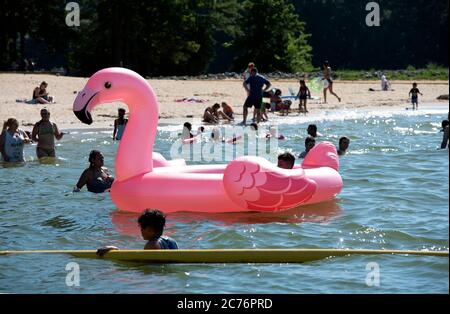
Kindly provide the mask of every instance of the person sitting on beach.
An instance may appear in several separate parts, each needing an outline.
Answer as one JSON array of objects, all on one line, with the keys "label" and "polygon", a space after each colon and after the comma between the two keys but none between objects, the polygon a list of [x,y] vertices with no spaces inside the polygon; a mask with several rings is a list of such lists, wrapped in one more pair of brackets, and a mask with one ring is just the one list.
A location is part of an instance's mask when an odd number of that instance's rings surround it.
[{"label": "person sitting on beach", "polygon": [[103,167],[104,163],[104,156],[100,151],[96,150],[92,150],[89,155],[88,159],[90,164],[88,168],[84,170],[79,179],[78,182],[74,188],[73,192],[79,192],[84,185],[86,185],[89,192],[96,193],[102,193],[110,189],[114,180],[114,179],[109,173],[107,168]]},{"label": "person sitting on beach", "polygon": [[315,141],[314,137],[310,136],[308,136],[305,140],[305,151],[302,152],[299,156],[299,158],[304,159],[308,153],[315,145]]},{"label": "person sitting on beach", "polygon": [[301,79],[303,80],[300,80],[300,85],[297,97],[299,100],[299,113],[306,113],[310,112],[307,110],[307,99],[311,97],[311,94],[309,89],[306,85],[305,80]]},{"label": "person sitting on beach", "polygon": [[60,132],[56,124],[50,121],[50,113],[46,108],[40,110],[41,120],[36,123],[35,124],[32,131],[32,140],[37,142],[36,154],[39,159],[45,157],[55,157],[55,143],[54,139],[61,140],[65,132]]},{"label": "person sitting on beach", "polygon": [[339,139],[339,144],[337,152],[339,156],[345,155],[350,143],[350,139],[344,136]]},{"label": "person sitting on beach", "polygon": [[283,106],[283,101],[281,97],[282,93],[283,92],[279,89],[276,89],[274,93],[272,94],[270,98],[271,110],[274,111],[278,111],[282,110]]},{"label": "person sitting on beach", "polygon": [[118,111],[118,118],[114,120],[114,127],[113,136],[113,140],[121,140],[122,137],[125,129],[126,124],[128,123],[128,119],[123,118],[125,117],[126,110],[123,108],[119,108]]},{"label": "person sitting on beach", "polygon": [[8,120],[4,122],[1,134],[0,135],[0,152],[4,162],[24,162],[24,144],[29,144],[31,142],[27,134],[23,130],[19,129],[19,123],[17,119],[13,118],[9,118]]},{"label": "person sitting on beach", "polygon": [[234,120],[234,112],[231,106],[229,106],[226,102],[222,102],[222,105],[223,113],[230,121]]},{"label": "person sitting on beach", "polygon": [[319,137],[317,136],[322,136],[322,134],[317,131],[317,126],[314,124],[310,124],[309,126],[308,124],[307,133],[308,135],[314,138]]},{"label": "person sitting on beach", "polygon": [[388,91],[390,88],[390,82],[389,82],[384,74],[382,74],[381,77],[381,90],[384,91]]},{"label": "person sitting on beach", "polygon": [[214,109],[213,111],[212,107],[207,107],[204,112],[203,117],[203,122],[207,123],[216,124],[220,121],[219,120],[214,114]]},{"label": "person sitting on beach", "polygon": [[443,120],[442,123],[443,135],[443,139],[441,143],[441,149],[445,149],[445,148],[449,147],[449,120]]},{"label": "person sitting on beach", "polygon": [[408,95],[411,96],[411,102],[413,107],[413,111],[415,108],[417,111],[418,107],[418,94],[423,95],[419,90],[417,87],[417,83],[413,83],[413,87],[410,91]]},{"label": "person sitting on beach", "polygon": [[278,165],[276,165],[280,168],[287,169],[293,169],[293,167],[295,163],[295,159],[294,155],[288,152],[286,152],[284,153],[279,155],[278,158]]},{"label": "person sitting on beach", "polygon": [[41,82],[40,86],[34,89],[32,99],[36,102],[42,104],[49,104],[53,102],[54,98],[51,96],[49,94],[46,90],[47,86],[48,86],[47,82],[43,81],[44,82]]},{"label": "person sitting on beach", "polygon": [[[224,119],[228,121],[232,121],[233,119],[220,110],[221,107],[219,103],[215,103],[212,107],[213,113],[217,120]],[[230,106],[229,109],[231,109],[232,110]]]},{"label": "person sitting on beach", "polygon": [[[167,236],[163,236],[164,229],[166,221],[166,215],[162,212],[158,210],[154,209],[147,209],[138,219],[138,223],[140,227],[143,239],[147,241],[144,247],[144,250],[178,249],[178,245],[175,240]],[[114,246],[105,246],[97,250],[97,255],[102,256],[112,250],[119,250],[119,248]]]},{"label": "person sitting on beach", "polygon": [[331,78],[331,68],[328,61],[325,61],[323,65],[323,79],[326,80],[327,84],[323,89],[324,99],[324,103],[327,103],[327,90],[331,91],[330,92],[330,94],[334,95],[338,100],[340,102],[341,102],[341,98],[333,91],[333,82]]}]

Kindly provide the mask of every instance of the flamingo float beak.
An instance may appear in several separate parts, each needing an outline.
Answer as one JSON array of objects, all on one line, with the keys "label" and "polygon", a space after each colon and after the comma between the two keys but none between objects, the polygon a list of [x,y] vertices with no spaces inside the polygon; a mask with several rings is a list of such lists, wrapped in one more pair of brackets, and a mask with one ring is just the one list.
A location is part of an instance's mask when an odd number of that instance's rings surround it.
[{"label": "flamingo float beak", "polygon": [[74,102],[73,109],[74,113],[79,120],[84,123],[90,125],[93,121],[90,111],[95,105],[98,99],[94,100],[98,94],[98,92],[92,91],[86,88],[79,92]]}]

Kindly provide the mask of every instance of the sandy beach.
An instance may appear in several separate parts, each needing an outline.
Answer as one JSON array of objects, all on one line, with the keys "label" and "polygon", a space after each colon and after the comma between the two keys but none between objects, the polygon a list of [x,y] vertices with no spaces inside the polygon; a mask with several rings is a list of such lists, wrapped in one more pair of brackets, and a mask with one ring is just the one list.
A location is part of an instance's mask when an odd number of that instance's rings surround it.
[{"label": "sandy beach", "polygon": [[[0,84],[2,92],[0,96],[0,117],[2,121],[10,117],[16,117],[24,130],[31,130],[33,124],[40,119],[39,110],[45,107],[51,110],[51,118],[62,129],[76,129],[88,127],[95,128],[105,128],[112,127],[118,108],[125,105],[120,103],[111,104],[98,107],[93,112],[94,124],[90,127],[79,122],[72,112],[72,105],[77,92],[81,90],[87,81],[87,78],[71,77],[42,74],[25,74],[9,73],[0,75]],[[156,92],[160,106],[160,123],[178,123],[183,120],[201,117],[205,107],[215,103],[225,101],[233,107],[237,115],[237,122],[241,119],[242,107],[246,94],[241,81],[229,79],[223,80],[151,80],[149,82]],[[327,105],[318,101],[310,101],[308,107],[310,112],[333,109],[375,108],[382,110],[387,107],[405,107],[408,103],[408,93],[411,88],[412,81],[391,81],[393,91],[381,91],[379,81],[335,81],[334,90],[343,100],[340,104],[334,96],[329,95]],[[417,81],[419,90],[425,95],[419,97],[419,104],[438,104],[448,108],[448,101],[440,101],[436,99],[439,95],[448,94],[450,84],[446,81]],[[19,99],[30,99],[34,87],[39,85],[42,80],[48,82],[48,92],[55,97],[57,103],[49,105],[32,105],[15,101]],[[299,83],[295,80],[271,80],[272,86],[282,89],[284,95],[288,94],[289,87],[297,91]],[[209,100],[203,103],[195,103],[177,102],[176,99],[193,98]],[[312,91],[312,95],[322,97],[321,91]],[[297,100],[291,108],[298,108]],[[376,91],[369,91],[370,87]]]}]

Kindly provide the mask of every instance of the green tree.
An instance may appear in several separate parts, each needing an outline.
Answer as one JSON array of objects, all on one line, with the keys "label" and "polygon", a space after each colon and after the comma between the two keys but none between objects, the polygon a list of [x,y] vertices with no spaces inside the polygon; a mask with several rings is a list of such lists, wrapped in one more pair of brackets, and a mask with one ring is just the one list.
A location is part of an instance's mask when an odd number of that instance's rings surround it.
[{"label": "green tree", "polygon": [[243,68],[250,61],[256,62],[257,67],[266,72],[273,71],[303,71],[311,69],[311,53],[312,49],[307,42],[309,35],[305,33],[305,23],[301,21],[295,11],[293,5],[284,0],[269,0],[251,1],[247,0],[242,3],[242,16],[239,20],[239,25],[242,31],[232,42],[232,46],[235,52],[235,58],[233,63],[234,69],[238,70]]}]

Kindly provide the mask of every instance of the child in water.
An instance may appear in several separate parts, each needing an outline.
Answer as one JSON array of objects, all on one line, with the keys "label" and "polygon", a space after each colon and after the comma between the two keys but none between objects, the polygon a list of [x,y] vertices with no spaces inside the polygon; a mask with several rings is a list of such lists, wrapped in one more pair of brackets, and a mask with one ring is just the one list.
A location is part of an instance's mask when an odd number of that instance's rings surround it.
[{"label": "child in water", "polygon": [[114,123],[113,140],[121,140],[126,125],[128,121],[128,119],[125,119],[125,113],[126,113],[125,109],[121,108],[119,108],[118,111],[118,117],[119,118],[115,119]]},{"label": "child in water", "polygon": [[410,91],[409,94],[411,97],[411,102],[413,106],[413,110],[417,110],[418,108],[418,94],[423,95],[419,90],[417,87],[417,83],[413,83],[413,87]]},{"label": "child in water", "polygon": [[[165,214],[158,210],[154,209],[147,209],[138,219],[138,223],[140,227],[143,239],[147,241],[144,247],[144,250],[178,249],[178,245],[176,241],[169,237],[162,235],[164,230],[166,219]],[[112,250],[119,250],[119,248],[112,246],[105,246],[97,250],[97,255],[102,256],[106,253]]]}]

